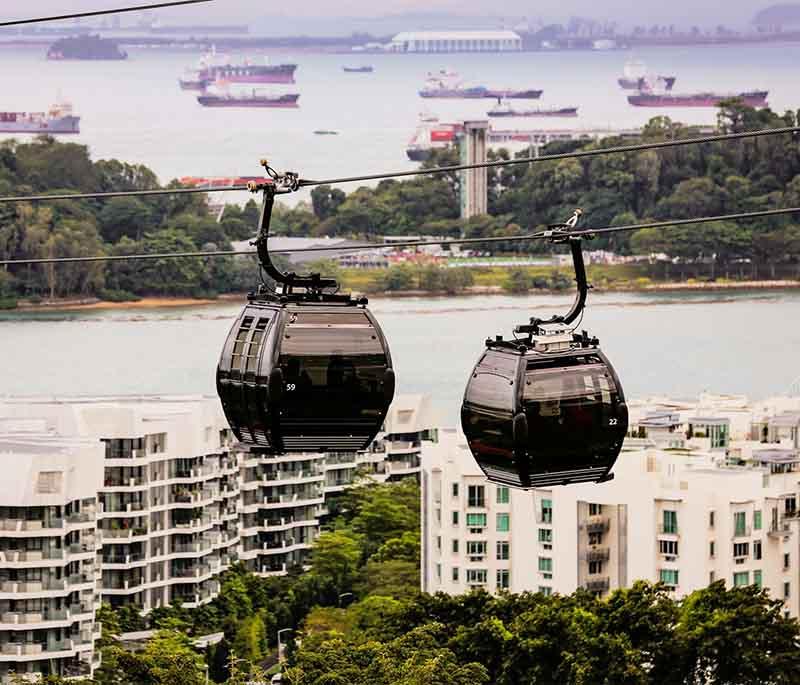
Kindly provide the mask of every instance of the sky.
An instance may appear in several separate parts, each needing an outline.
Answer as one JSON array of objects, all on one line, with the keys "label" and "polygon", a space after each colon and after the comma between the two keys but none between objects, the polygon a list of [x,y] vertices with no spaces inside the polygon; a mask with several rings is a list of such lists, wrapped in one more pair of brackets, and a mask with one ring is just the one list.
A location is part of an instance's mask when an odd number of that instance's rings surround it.
[{"label": "sky", "polygon": [[[271,0],[215,0],[206,4],[160,11],[160,16],[167,22],[198,23],[220,22],[250,23],[268,28],[270,33],[287,35],[307,27],[330,27],[330,33],[345,33],[350,25],[360,27],[372,19],[389,15],[436,13],[514,20],[521,17],[548,22],[564,21],[573,16],[615,21],[624,25],[660,23],[664,24],[714,26],[720,23],[730,26],[745,26],[756,12],[780,0],[606,0],[600,3],[595,0],[335,0],[305,0],[301,3],[275,2]],[[150,3],[154,0],[19,0],[0,0],[0,20],[74,11],[85,11]],[[424,18],[408,17],[412,24],[403,28],[414,29]]]}]

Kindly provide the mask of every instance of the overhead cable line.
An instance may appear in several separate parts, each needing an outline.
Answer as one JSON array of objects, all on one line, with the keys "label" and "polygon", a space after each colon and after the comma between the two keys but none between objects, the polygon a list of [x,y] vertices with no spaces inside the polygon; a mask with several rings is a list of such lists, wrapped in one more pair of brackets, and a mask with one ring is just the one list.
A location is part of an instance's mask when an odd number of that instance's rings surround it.
[{"label": "overhead cable line", "polygon": [[[536,240],[562,240],[572,237],[589,237],[597,235],[645,229],[659,229],[725,221],[742,221],[760,218],[800,214],[800,207],[768,210],[656,222],[603,227],[592,229],[568,230],[558,227],[548,230],[525,234],[499,237],[422,240],[399,242],[367,243],[356,245],[332,246],[320,246],[292,249],[270,250],[271,255],[280,254],[288,255],[305,253],[346,252],[358,252],[368,250],[415,247],[475,244],[512,243]],[[199,258],[213,258],[237,256],[257,256],[256,250],[228,250],[221,251],[166,253],[122,255],[100,255],[96,256],[10,260],[0,260],[0,266],[58,264],[130,261],[148,261],[166,259]]]},{"label": "overhead cable line", "polygon": [[128,7],[122,8],[75,13],[30,19],[6,21],[0,23],[0,28],[5,27],[66,20],[68,19],[85,18],[113,14],[117,14],[141,11],[187,5],[214,2],[214,0],[174,0],[174,1]]},{"label": "overhead cable line", "polygon": [[[626,153],[752,138],[786,134],[800,134],[800,127],[783,127],[743,132],[721,134],[603,148],[505,160],[495,160],[482,163],[447,166],[387,173],[316,180],[298,178],[294,190],[305,187],[339,184],[448,173],[478,169],[537,163],[568,159],[594,157],[609,154]],[[249,191],[248,185],[236,185],[227,187],[163,189],[93,193],[82,193],[50,195],[46,194],[12,197],[0,197],[0,204],[27,202],[43,202],[61,200],[101,199],[126,196],[139,197],[174,194]]]}]

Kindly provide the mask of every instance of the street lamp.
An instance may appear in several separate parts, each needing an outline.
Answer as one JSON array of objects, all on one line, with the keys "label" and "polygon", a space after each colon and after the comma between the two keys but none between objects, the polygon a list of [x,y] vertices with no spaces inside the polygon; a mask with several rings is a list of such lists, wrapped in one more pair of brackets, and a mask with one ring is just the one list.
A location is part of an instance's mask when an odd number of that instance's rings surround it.
[{"label": "street lamp", "polygon": [[278,653],[278,659],[279,663],[284,660],[283,655],[283,644],[281,638],[282,633],[289,632],[294,632],[294,630],[290,628],[284,628],[277,631]]}]

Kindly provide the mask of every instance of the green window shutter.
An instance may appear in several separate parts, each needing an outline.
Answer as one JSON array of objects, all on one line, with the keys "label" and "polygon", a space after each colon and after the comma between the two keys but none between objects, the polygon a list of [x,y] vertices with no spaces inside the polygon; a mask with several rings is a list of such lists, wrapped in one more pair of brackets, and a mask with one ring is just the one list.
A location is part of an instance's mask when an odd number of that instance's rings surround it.
[{"label": "green window shutter", "polygon": [[735,533],[737,536],[741,536],[745,535],[746,531],[746,512],[736,512],[734,515]]},{"label": "green window shutter", "polygon": [[467,527],[486,527],[486,513],[467,513]]},{"label": "green window shutter", "polygon": [[755,510],[753,517],[753,526],[754,530],[761,530],[762,526],[762,514],[761,510]]},{"label": "green window shutter", "polygon": [[733,583],[735,587],[741,587],[749,585],[749,572],[741,572],[737,573],[734,573],[733,579]]},{"label": "green window shutter", "polygon": [[762,586],[762,570],[753,570],[753,583],[756,587],[761,588]]},{"label": "green window shutter", "polygon": [[548,573],[552,572],[552,558],[538,557],[538,565],[539,571]]},{"label": "green window shutter", "polygon": [[509,532],[510,520],[509,522],[510,517],[508,513],[498,513],[496,516],[496,528],[498,532]]},{"label": "green window shutter", "polygon": [[498,486],[496,491],[497,493],[496,500],[498,504],[509,504],[509,487]]}]

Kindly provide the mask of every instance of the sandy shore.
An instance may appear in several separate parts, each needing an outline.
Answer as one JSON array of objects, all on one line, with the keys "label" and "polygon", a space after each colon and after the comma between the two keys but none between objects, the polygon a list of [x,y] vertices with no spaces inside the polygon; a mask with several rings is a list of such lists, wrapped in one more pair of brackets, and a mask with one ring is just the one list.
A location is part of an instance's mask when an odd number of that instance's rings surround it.
[{"label": "sandy shore", "polygon": [[[134,302],[105,302],[95,298],[46,301],[35,305],[22,303],[17,309],[9,311],[26,312],[108,310],[126,310],[195,307],[231,303],[244,303],[247,294],[227,294],[214,299],[204,299],[161,297],[147,297]],[[703,282],[690,282],[652,283],[646,285],[597,288],[596,292],[690,292],[800,289],[800,281],[788,280],[769,281]],[[419,291],[409,291],[373,293],[368,296],[370,300],[421,297],[456,297],[482,295],[508,295],[501,286],[474,286],[461,293],[454,295],[443,292]],[[564,294],[570,291],[541,291],[537,294],[553,293]]]}]

